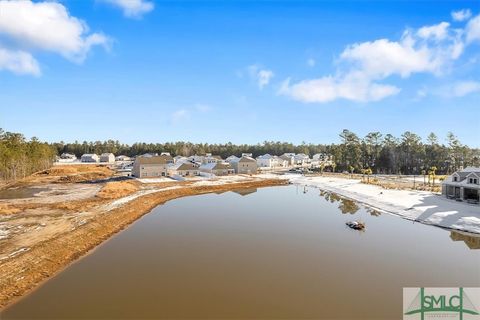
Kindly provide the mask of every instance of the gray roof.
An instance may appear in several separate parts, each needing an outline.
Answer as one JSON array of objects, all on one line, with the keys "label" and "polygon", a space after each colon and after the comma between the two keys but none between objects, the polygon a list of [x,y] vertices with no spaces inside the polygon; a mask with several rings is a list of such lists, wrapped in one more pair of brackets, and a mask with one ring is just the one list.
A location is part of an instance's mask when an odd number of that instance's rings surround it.
[{"label": "gray roof", "polygon": [[176,170],[196,170],[196,167],[192,166],[194,165],[188,162],[184,162],[186,163],[182,163]]},{"label": "gray roof", "polygon": [[136,160],[140,164],[166,164],[167,162],[164,156],[153,156],[151,157],[137,157]]},{"label": "gray roof", "polygon": [[255,162],[256,164],[256,160],[250,157],[242,156],[239,160],[238,162]]}]

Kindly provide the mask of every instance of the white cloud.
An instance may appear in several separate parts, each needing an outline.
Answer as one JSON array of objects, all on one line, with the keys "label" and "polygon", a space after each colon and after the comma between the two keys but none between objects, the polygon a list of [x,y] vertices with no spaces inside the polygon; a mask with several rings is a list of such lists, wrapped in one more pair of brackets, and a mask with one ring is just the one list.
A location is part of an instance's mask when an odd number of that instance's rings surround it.
[{"label": "white cloud", "polygon": [[184,109],[179,109],[171,114],[171,119],[173,123],[177,123],[190,118],[190,113],[188,110]]},{"label": "white cloud", "polygon": [[466,37],[466,43],[470,43],[474,41],[480,41],[480,14],[468,21],[467,25],[465,29]]},{"label": "white cloud", "polygon": [[307,65],[311,67],[314,67],[316,64],[316,60],[312,58],[309,58],[307,61]]},{"label": "white cloud", "polygon": [[440,75],[448,71],[452,63],[461,56],[465,48],[464,35],[462,30],[453,30],[446,21],[435,25],[425,26],[415,30],[407,29],[398,41],[383,39],[352,44],[346,47],[337,60],[337,69],[335,73],[314,79],[310,79],[291,84],[287,80],[279,90],[279,94],[286,95],[298,101],[323,103],[332,101],[340,98],[355,101],[377,101],[396,94],[400,92],[400,88],[379,82],[393,76],[407,78],[416,73],[430,73],[436,75]]},{"label": "white cloud", "polygon": [[42,50],[57,53],[72,61],[78,62],[82,62],[91,48],[96,45],[106,45],[108,41],[107,37],[99,33],[88,33],[88,27],[84,21],[70,15],[66,8],[61,3],[53,2],[33,2],[29,0],[8,0],[4,1],[0,1],[0,33],[11,39],[16,45],[25,50]]},{"label": "white cloud", "polygon": [[469,94],[477,92],[480,92],[480,82],[474,81],[462,81],[457,83],[453,86],[452,91],[453,96],[460,97],[462,97]]},{"label": "white cloud", "polygon": [[375,83],[370,81],[362,77],[349,76],[345,78],[337,78],[328,76],[316,79],[304,80],[292,85],[288,79],[283,83],[279,92],[280,94],[289,96],[296,100],[307,103],[325,103],[333,101],[340,98],[358,102],[377,101],[400,92],[400,89],[395,86]]},{"label": "white cloud", "polygon": [[38,63],[35,59],[30,53],[22,51],[13,51],[5,49],[0,48],[0,70],[7,70],[16,74],[23,75],[28,74],[36,76],[39,76],[41,73]]},{"label": "white cloud", "polygon": [[433,39],[438,41],[443,40],[448,36],[448,29],[450,25],[448,22],[442,22],[438,24],[430,26],[425,26],[418,29],[417,34],[420,38],[427,39]]},{"label": "white cloud", "polygon": [[141,18],[145,14],[153,10],[154,8],[154,3],[150,1],[142,0],[102,0],[112,4],[122,9],[125,16],[131,18]]},{"label": "white cloud", "polygon": [[199,103],[194,105],[195,110],[199,112],[204,113],[208,112],[212,110],[212,107],[210,105],[204,104]]},{"label": "white cloud", "polygon": [[271,70],[265,69],[260,68],[258,65],[251,65],[247,68],[250,76],[257,84],[260,90],[261,89],[262,89],[269,84],[271,80],[274,76],[274,74]]},{"label": "white cloud", "polygon": [[460,21],[458,22],[464,21],[470,18],[472,14],[470,10],[471,9],[463,9],[461,10],[452,12],[451,15],[454,21]]}]

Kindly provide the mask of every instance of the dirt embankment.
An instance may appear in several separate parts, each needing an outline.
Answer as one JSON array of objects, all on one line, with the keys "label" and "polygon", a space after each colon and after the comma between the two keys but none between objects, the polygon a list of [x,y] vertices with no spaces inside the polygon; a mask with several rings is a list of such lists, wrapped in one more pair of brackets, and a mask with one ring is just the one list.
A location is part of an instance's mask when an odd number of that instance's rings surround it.
[{"label": "dirt embankment", "polygon": [[49,169],[35,173],[30,176],[10,184],[6,187],[16,187],[42,183],[69,183],[86,182],[110,178],[114,175],[114,171],[108,167],[103,165],[97,165],[94,164],[90,165],[77,165],[55,166]]},{"label": "dirt embankment", "polygon": [[[286,180],[272,179],[257,179],[248,181],[214,185],[191,185],[185,184],[181,187],[156,191],[142,195],[114,209],[95,216],[87,223],[79,226],[70,232],[66,232],[39,243],[26,251],[0,263],[1,276],[0,281],[0,308],[4,307],[65,267],[70,263],[83,255],[151,210],[158,205],[170,200],[182,197],[210,193],[219,193],[231,190],[246,188],[255,188],[287,184]],[[112,194],[118,191],[125,195],[134,193],[135,184],[129,185],[116,183],[105,186],[100,192],[102,197],[112,199]],[[103,204],[104,198],[98,198],[76,203],[65,203],[64,206],[72,206],[71,210],[92,201],[93,210],[98,208],[98,201]]]},{"label": "dirt embankment", "polygon": [[124,197],[133,194],[139,190],[139,186],[138,182],[130,181],[118,181],[114,182],[109,182],[98,192],[96,196],[102,199],[116,199]]}]

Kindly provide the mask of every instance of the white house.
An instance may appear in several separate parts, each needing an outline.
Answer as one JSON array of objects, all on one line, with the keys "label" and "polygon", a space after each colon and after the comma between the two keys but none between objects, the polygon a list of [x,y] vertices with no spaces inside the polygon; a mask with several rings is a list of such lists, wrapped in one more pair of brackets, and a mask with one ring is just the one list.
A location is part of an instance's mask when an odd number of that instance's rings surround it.
[{"label": "white house", "polygon": [[203,159],[202,162],[204,164],[209,163],[213,163],[222,162],[223,160],[220,156],[216,155],[212,155],[211,153],[207,153]]},{"label": "white house", "polygon": [[311,165],[318,166],[322,165],[325,166],[329,166],[333,164],[333,157],[331,154],[323,153],[318,153],[314,155],[313,155],[311,163],[313,164]]},{"label": "white house", "polygon": [[231,165],[229,163],[223,162],[216,162],[212,163],[208,163],[202,164],[199,168],[201,172],[203,172],[216,175],[216,176],[220,176],[232,174],[235,172]]},{"label": "white house", "polygon": [[442,184],[442,194],[446,196],[447,198],[456,199],[460,201],[465,201],[478,204],[480,195],[480,167],[468,167],[464,169],[456,172],[446,178]]},{"label": "white house", "polygon": [[273,156],[274,162],[274,167],[288,167],[289,165],[289,161],[285,160],[278,156]]},{"label": "white house", "polygon": [[99,161],[99,158],[97,154],[83,154],[81,157],[81,162],[90,162],[95,163]]},{"label": "white house", "polygon": [[174,157],[174,163],[181,162],[183,163],[184,162],[188,161],[188,158],[180,155],[178,155]]},{"label": "white house", "polygon": [[112,153],[102,153],[100,156],[100,162],[105,163],[111,163],[115,162],[115,155]]},{"label": "white house", "polygon": [[273,156],[269,154],[264,154],[266,155],[261,155],[256,158],[257,163],[258,167],[263,168],[271,168],[275,167],[275,160]]},{"label": "white house", "polygon": [[294,165],[295,161],[295,154],[293,153],[285,153],[279,157],[282,159],[288,162],[288,166]]},{"label": "white house", "polygon": [[129,161],[133,160],[129,157],[125,155],[120,155],[115,157],[115,161]]},{"label": "white house", "polygon": [[238,161],[239,158],[237,156],[233,155],[230,156],[225,159],[225,161],[231,163],[233,161]]},{"label": "white house", "polygon": [[301,153],[300,154],[296,154],[294,157],[294,162],[296,165],[305,166],[309,165],[311,161],[308,155]]},{"label": "white house", "polygon": [[190,176],[195,176],[199,175],[200,171],[198,167],[193,165],[192,163],[187,161],[188,162],[171,164],[168,167],[168,173],[170,176],[175,175],[175,174],[183,177]]}]

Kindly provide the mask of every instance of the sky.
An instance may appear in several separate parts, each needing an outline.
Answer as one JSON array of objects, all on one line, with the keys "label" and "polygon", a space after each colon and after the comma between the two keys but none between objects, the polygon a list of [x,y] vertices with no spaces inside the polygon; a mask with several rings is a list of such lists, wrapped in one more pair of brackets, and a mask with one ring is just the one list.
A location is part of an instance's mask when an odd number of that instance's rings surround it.
[{"label": "sky", "polygon": [[444,143],[448,131],[454,132],[462,142],[473,147],[480,147],[480,1],[361,1],[220,1],[83,0],[59,1],[0,0],[0,128],[48,141],[91,141],[113,139],[124,143],[182,141],[217,143],[256,143],[268,140],[298,143],[335,143],[342,129],[348,129],[363,137],[369,132],[378,131],[399,136],[406,131],[412,131],[425,138],[433,130]]}]

